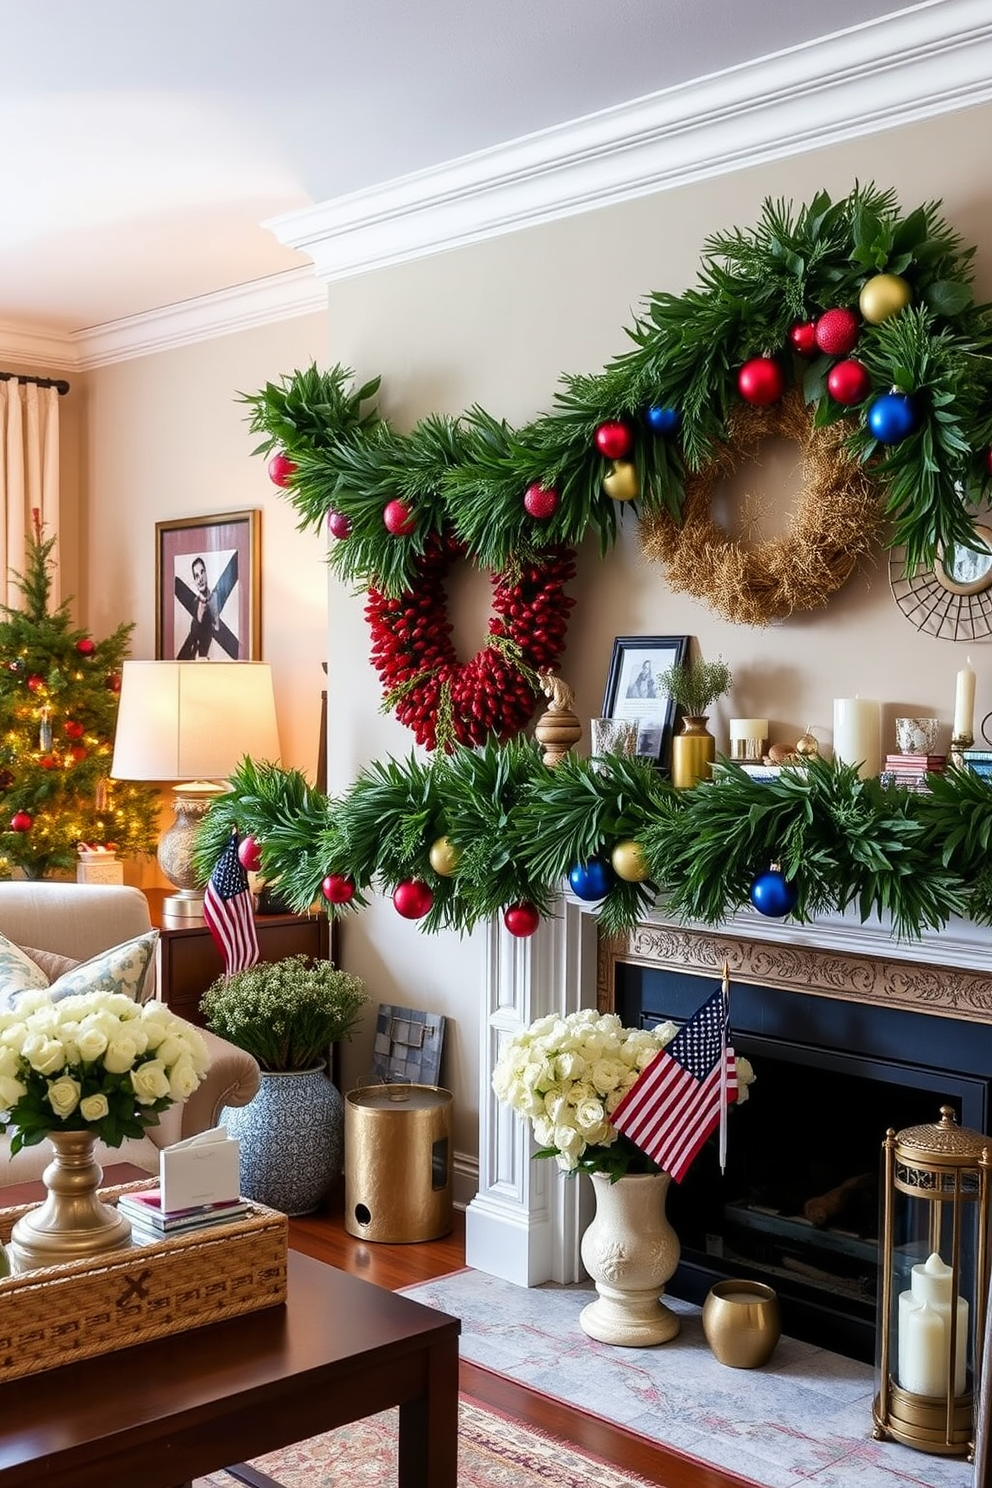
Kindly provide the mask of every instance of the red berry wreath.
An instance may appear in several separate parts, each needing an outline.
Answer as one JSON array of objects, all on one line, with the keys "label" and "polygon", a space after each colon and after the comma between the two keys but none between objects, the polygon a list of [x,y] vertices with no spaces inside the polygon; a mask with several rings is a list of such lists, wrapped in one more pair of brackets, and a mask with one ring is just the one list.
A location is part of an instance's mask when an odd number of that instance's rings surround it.
[{"label": "red berry wreath", "polygon": [[556,665],[564,645],[568,612],[574,601],[563,593],[565,584],[574,576],[574,556],[570,549],[551,548],[541,562],[527,562],[512,574],[494,574],[488,644],[469,661],[462,664],[454,649],[444,581],[451,565],[466,554],[465,546],[450,536],[432,536],[417,563],[420,580],[417,586],[395,599],[369,587],[365,611],[372,634],[371,657],[385,688],[385,703],[428,749],[479,745],[494,734],[501,742],[521,732],[529,722],[536,702],[538,670]]}]

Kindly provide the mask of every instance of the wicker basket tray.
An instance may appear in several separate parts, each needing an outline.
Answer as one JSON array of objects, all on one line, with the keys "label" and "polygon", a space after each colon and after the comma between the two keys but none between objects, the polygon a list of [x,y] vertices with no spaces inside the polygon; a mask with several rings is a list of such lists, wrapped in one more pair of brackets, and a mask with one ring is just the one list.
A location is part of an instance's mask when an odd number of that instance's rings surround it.
[{"label": "wicker basket tray", "polygon": [[[280,1213],[255,1204],[243,1218],[208,1229],[90,1259],[39,1269],[0,1279],[0,1382],[112,1351],[187,1330],[286,1302],[288,1220]],[[8,1242],[13,1224],[34,1205],[0,1210],[0,1240]],[[112,1203],[121,1192],[155,1186],[147,1182],[102,1190],[104,1200]]]}]

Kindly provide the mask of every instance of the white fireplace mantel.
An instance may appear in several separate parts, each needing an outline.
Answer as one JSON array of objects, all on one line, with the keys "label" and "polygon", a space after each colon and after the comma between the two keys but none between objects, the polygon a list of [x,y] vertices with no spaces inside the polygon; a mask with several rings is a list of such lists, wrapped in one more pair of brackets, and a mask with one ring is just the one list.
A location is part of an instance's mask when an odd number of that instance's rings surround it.
[{"label": "white fireplace mantel", "polygon": [[743,980],[970,1020],[992,1020],[992,929],[961,919],[916,940],[895,940],[890,926],[876,918],[862,924],[854,913],[826,915],[807,925],[766,919],[753,911],[738,911],[717,928],[684,925],[658,911],[619,940],[599,942],[595,917],[588,905],[564,897],[554,918],[546,919],[530,940],[514,939],[499,923],[489,931],[485,1014],[481,1020],[479,1189],[466,1215],[466,1264],[524,1286],[583,1279],[578,1240],[591,1215],[591,1186],[565,1178],[551,1161],[532,1161],[530,1128],[494,1098],[490,1077],[501,1042],[544,1014],[600,1005],[611,991],[613,965],[620,959],[647,965],[674,965],[703,974],[717,974],[724,959]]}]

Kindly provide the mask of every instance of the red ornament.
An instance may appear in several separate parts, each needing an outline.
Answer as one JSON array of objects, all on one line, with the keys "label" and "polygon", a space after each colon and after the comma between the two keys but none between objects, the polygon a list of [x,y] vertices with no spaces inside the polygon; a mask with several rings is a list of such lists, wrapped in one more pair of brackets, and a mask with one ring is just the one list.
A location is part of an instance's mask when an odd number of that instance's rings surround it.
[{"label": "red ornament", "polygon": [[27,812],[19,809],[12,817],[10,823],[10,830],[17,832],[24,833],[30,831],[33,825],[33,817]]},{"label": "red ornament", "polygon": [[854,311],[844,308],[835,308],[825,312],[817,321],[815,329],[816,343],[820,351],[832,356],[847,356],[854,348],[858,339],[860,324],[859,318]]},{"label": "red ornament", "polygon": [[50,770],[58,768],[59,761],[54,755],[44,755],[39,761],[40,768]]},{"label": "red ornament", "polygon": [[524,508],[530,516],[537,520],[548,520],[558,508],[560,498],[558,492],[553,488],[545,488],[538,482],[534,482],[526,490],[523,500]]},{"label": "red ornament", "polygon": [[782,396],[785,390],[785,376],[781,366],[775,359],[768,357],[758,357],[750,360],[741,367],[738,374],[738,389],[742,397],[751,405],[763,407],[777,402]]},{"label": "red ornament", "polygon": [[77,721],[70,719],[66,719],[63,726],[63,730],[66,736],[71,739],[78,739],[82,737],[85,731],[84,725]]},{"label": "red ornament", "polygon": [[246,872],[257,872],[261,866],[261,848],[256,839],[251,835],[247,835],[238,843],[237,854],[240,863]]},{"label": "red ornament", "polygon": [[116,694],[120,694],[122,682],[120,673],[112,673],[107,675],[105,682],[106,688]]},{"label": "red ornament", "polygon": [[45,684],[45,679],[37,674],[33,674],[27,678],[27,684],[28,689],[34,692],[44,688]]},{"label": "red ornament", "polygon": [[328,902],[335,904],[347,904],[353,899],[355,892],[355,884],[351,878],[340,874],[329,874],[323,879],[321,887],[322,894]]},{"label": "red ornament", "polygon": [[296,471],[297,465],[284,452],[280,451],[272,456],[267,467],[269,478],[276,485],[283,488],[289,486],[292,474]]},{"label": "red ornament", "polygon": [[812,322],[798,323],[791,327],[789,334],[789,339],[793,349],[799,356],[810,357],[817,351],[816,332],[816,323]]},{"label": "red ornament", "polygon": [[831,369],[827,378],[828,393],[838,402],[846,406],[852,405],[862,402],[871,390],[871,379],[867,368],[860,362],[855,359],[848,359],[836,363]]},{"label": "red ornament", "polygon": [[387,529],[392,535],[401,536],[408,535],[413,532],[416,526],[416,517],[405,502],[397,498],[389,502],[383,510],[383,522]]},{"label": "red ornament", "polygon": [[347,538],[351,531],[351,522],[347,515],[339,511],[330,510],[327,515],[327,528],[330,535],[339,540]]},{"label": "red ornament", "polygon": [[427,914],[433,905],[434,895],[429,886],[422,881],[413,879],[401,882],[392,894],[394,906],[402,917],[412,920],[420,919]]},{"label": "red ornament", "polygon": [[73,763],[79,763],[87,758],[87,750],[83,747],[79,745],[74,745],[69,749],[68,753]]},{"label": "red ornament", "polygon": [[79,654],[85,657],[91,656],[95,650],[95,642],[89,637],[82,637],[76,644],[76,649]]},{"label": "red ornament", "polygon": [[619,421],[607,421],[600,425],[595,432],[595,442],[598,450],[606,458],[612,460],[622,460],[628,456],[633,447],[633,435],[628,425]]},{"label": "red ornament", "polygon": [[513,935],[519,938],[525,938],[533,934],[537,929],[540,923],[540,914],[534,905],[527,902],[521,902],[507,907],[503,916],[504,923],[508,931]]}]

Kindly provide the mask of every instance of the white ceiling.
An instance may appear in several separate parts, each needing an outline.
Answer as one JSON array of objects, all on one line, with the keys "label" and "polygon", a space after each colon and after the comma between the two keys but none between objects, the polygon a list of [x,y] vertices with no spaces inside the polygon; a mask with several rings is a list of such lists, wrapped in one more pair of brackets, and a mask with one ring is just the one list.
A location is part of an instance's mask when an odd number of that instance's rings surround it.
[{"label": "white ceiling", "polygon": [[176,0],[157,5],[132,0],[0,0],[0,331],[69,336],[309,265],[306,255],[279,242],[264,222],[544,130],[894,14],[938,9],[954,0],[902,7],[890,0],[528,0]]}]

